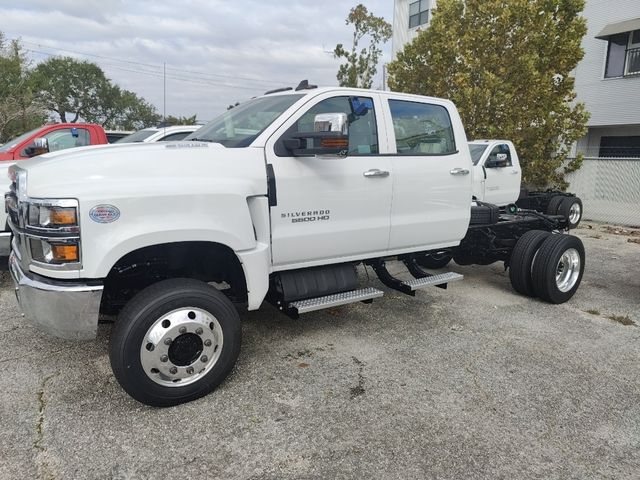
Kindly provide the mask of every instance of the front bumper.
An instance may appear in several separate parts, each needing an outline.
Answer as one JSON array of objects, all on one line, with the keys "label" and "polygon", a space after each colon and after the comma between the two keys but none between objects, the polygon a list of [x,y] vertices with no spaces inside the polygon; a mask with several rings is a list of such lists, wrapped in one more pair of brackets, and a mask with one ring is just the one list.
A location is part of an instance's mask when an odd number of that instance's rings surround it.
[{"label": "front bumper", "polygon": [[103,289],[103,285],[90,285],[78,282],[57,281],[27,273],[22,270],[14,253],[10,253],[9,268],[14,283],[17,299],[26,318],[38,328],[54,336],[66,339],[85,340],[95,338],[97,330],[99,311]]},{"label": "front bumper", "polygon": [[10,252],[11,242],[11,232],[0,231],[0,257],[5,257],[9,256]]}]

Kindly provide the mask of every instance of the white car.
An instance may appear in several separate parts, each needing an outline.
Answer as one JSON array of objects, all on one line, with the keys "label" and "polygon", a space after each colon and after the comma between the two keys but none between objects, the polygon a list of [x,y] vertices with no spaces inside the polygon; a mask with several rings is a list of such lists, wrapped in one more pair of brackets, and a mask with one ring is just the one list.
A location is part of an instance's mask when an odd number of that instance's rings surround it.
[{"label": "white car", "polygon": [[136,143],[140,142],[149,143],[155,142],[178,141],[183,139],[195,131],[202,127],[202,125],[181,125],[177,126],[157,127],[143,129],[121,138],[113,143]]}]

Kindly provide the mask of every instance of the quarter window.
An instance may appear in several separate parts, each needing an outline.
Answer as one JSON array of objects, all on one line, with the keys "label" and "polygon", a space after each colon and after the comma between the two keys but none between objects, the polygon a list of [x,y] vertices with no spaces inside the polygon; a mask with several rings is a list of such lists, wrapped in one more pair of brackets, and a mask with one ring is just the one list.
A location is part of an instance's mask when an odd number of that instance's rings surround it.
[{"label": "quarter window", "polygon": [[414,2],[409,5],[409,28],[414,28],[428,23],[429,7],[430,0],[420,0]]},{"label": "quarter window", "polygon": [[315,116],[324,113],[347,113],[349,128],[349,156],[379,154],[378,138],[375,113],[372,99],[367,97],[343,96],[330,98],[320,102],[307,111],[288,131],[285,137],[293,133],[313,132]]},{"label": "quarter window", "polygon": [[444,155],[456,153],[455,138],[449,114],[445,107],[438,105],[396,100],[388,100],[391,112],[396,140],[396,153],[400,155]]}]

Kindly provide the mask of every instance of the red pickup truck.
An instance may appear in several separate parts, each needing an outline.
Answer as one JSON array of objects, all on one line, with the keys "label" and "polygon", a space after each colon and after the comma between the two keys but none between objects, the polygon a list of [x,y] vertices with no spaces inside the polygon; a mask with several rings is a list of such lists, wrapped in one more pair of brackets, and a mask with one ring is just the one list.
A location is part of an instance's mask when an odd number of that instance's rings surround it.
[{"label": "red pickup truck", "polygon": [[[26,159],[44,152],[40,150],[51,152],[75,147],[103,144],[108,143],[106,134],[103,128],[97,124],[77,123],[58,123],[44,126],[25,133],[9,141],[0,147],[0,161],[17,160]],[[37,139],[45,139],[47,142],[39,142],[37,147],[34,141]],[[49,147],[42,149],[43,143]]]}]

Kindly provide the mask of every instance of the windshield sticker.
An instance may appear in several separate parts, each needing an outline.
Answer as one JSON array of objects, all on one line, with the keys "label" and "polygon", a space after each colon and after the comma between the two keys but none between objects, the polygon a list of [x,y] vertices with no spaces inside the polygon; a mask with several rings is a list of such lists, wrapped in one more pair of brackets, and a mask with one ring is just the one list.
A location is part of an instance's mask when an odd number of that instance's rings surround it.
[{"label": "windshield sticker", "polygon": [[118,208],[112,205],[98,205],[92,208],[89,213],[90,218],[95,222],[105,224],[114,222],[118,220],[120,216],[120,212]]}]

